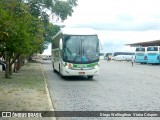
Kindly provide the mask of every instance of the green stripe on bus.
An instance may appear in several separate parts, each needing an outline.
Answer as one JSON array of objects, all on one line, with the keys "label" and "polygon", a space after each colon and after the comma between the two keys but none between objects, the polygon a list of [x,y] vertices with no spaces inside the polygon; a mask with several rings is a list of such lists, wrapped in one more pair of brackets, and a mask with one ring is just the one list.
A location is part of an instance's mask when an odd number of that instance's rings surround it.
[{"label": "green stripe on bus", "polygon": [[73,67],[79,67],[77,68],[85,67],[83,68],[89,67],[93,67],[99,64],[97,63],[93,63],[89,64],[73,64]]}]

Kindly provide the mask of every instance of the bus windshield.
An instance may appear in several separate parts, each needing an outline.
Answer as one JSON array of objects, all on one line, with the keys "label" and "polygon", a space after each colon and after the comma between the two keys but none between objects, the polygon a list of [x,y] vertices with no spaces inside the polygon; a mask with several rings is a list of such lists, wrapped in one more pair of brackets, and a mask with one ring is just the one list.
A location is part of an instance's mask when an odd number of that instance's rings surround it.
[{"label": "bus windshield", "polygon": [[144,52],[145,52],[145,48],[136,48],[136,52],[141,52],[139,51]]},{"label": "bus windshield", "polygon": [[149,47],[148,46],[147,51],[158,51],[158,47]]},{"label": "bus windshield", "polygon": [[64,35],[63,38],[63,59],[65,62],[80,63],[85,63],[98,62],[99,60],[99,41],[97,36],[95,35]]}]

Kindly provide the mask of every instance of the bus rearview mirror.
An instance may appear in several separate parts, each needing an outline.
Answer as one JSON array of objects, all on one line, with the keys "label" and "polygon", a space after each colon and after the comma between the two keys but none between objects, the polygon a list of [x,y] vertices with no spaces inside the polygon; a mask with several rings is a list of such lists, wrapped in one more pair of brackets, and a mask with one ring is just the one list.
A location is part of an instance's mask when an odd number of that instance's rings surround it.
[{"label": "bus rearview mirror", "polygon": [[62,39],[60,39],[59,43],[59,47],[61,51],[63,46]]}]

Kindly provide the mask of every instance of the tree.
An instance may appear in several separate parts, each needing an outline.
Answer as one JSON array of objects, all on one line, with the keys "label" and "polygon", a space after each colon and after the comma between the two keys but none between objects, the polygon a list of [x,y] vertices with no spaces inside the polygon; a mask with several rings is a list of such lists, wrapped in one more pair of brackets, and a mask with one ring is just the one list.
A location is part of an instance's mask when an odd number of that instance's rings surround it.
[{"label": "tree", "polygon": [[5,77],[8,78],[9,78],[9,74],[11,71],[11,67],[12,65],[20,55],[25,54],[30,54],[38,50],[40,45],[43,43],[43,34],[44,30],[42,26],[42,22],[37,18],[33,17],[28,11],[28,9],[26,5],[20,3],[15,0],[11,2],[6,1],[5,3],[2,3],[6,6],[4,7],[3,7],[5,15],[4,14],[0,21],[6,21],[1,25],[4,26],[2,30],[4,31],[2,32],[7,34],[7,35],[6,39],[2,38],[2,49],[1,51],[4,55],[6,62],[6,68]]},{"label": "tree", "polygon": [[55,33],[59,31],[61,29],[57,26],[53,25],[52,26],[50,22],[49,24],[49,19],[51,19],[51,15],[54,20],[64,21],[67,17],[72,15],[73,10],[74,9],[72,8],[77,6],[77,0],[65,0],[67,1],[61,0],[31,0],[27,0],[27,4],[28,2],[30,12],[34,17],[39,18],[44,22],[45,34],[44,33],[45,40],[45,44],[51,43],[51,37],[56,34]]},{"label": "tree", "polygon": [[[31,55],[35,53],[42,52],[46,47],[46,46],[51,40],[53,36],[60,28],[57,26],[52,25],[54,24],[49,23],[49,19],[50,15],[55,15],[55,16],[63,21],[64,20],[69,16],[72,14],[73,10],[72,8],[76,6],[76,0],[61,1],[57,0],[53,1],[51,0],[0,0],[0,56],[2,56],[5,58],[6,68],[5,77],[8,78],[10,77],[11,69],[12,64],[21,56],[27,56]],[[47,11],[52,11],[49,15]]]}]

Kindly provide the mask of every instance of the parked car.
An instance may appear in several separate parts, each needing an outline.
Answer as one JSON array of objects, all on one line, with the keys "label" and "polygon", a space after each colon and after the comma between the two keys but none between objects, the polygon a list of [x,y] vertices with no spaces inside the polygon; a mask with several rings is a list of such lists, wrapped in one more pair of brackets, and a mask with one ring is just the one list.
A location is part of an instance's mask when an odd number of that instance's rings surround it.
[{"label": "parked car", "polygon": [[4,61],[0,60],[0,65],[2,65],[2,70],[5,71],[6,67],[6,63],[5,65]]},{"label": "parked car", "polygon": [[47,57],[43,57],[42,60],[51,60],[51,56],[45,56]]}]

